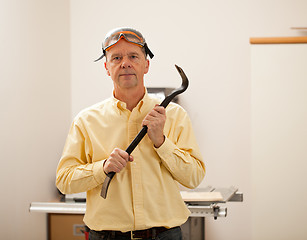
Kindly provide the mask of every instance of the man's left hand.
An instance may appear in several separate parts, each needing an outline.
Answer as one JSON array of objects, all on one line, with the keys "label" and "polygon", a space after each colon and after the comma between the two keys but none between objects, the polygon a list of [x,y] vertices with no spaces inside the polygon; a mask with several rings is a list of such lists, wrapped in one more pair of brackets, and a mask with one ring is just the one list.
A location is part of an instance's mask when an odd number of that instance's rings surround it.
[{"label": "man's left hand", "polygon": [[142,123],[144,127],[145,124],[148,128],[147,134],[153,143],[156,148],[159,148],[164,142],[165,138],[163,132],[164,127],[166,119],[166,112],[164,107],[157,105],[147,114]]}]

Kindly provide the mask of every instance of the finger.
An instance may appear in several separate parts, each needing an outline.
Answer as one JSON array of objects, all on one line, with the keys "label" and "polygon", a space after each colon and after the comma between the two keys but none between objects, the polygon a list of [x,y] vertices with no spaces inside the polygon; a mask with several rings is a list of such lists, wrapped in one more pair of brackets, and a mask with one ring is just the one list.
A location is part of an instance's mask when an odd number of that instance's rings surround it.
[{"label": "finger", "polygon": [[129,161],[129,154],[125,151],[121,149],[118,149],[118,153],[119,157],[125,161],[125,162]]},{"label": "finger", "polygon": [[114,149],[107,160],[104,168],[106,172],[114,171],[115,172],[119,172],[126,166],[129,159],[129,154],[126,152],[120,149],[116,148],[117,149]]},{"label": "finger", "polygon": [[117,166],[116,161],[115,163],[114,159],[108,159],[105,163],[104,167],[104,171],[107,173],[112,172],[118,172],[116,173],[120,172],[121,168]]},{"label": "finger", "polygon": [[164,107],[157,105],[159,106],[155,106],[154,109],[156,111],[160,113],[160,114],[164,114],[165,112],[165,108]]},{"label": "finger", "polygon": [[152,121],[158,119],[162,116],[164,115],[162,114],[157,111],[154,110],[152,111],[146,116],[144,120],[147,120]]},{"label": "finger", "polygon": [[120,167],[119,169],[116,165],[111,165],[109,168],[109,172],[114,172],[119,173],[121,171]]},{"label": "finger", "polygon": [[120,158],[121,159],[112,159],[112,161],[110,163],[110,167],[114,169],[114,171],[118,172],[122,170],[125,166],[126,168],[127,162],[125,160]]}]

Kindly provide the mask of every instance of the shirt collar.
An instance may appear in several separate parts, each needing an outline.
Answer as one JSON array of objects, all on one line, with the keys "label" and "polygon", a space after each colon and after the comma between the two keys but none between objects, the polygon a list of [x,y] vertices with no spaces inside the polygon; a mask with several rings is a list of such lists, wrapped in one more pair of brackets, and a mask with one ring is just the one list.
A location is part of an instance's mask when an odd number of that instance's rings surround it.
[{"label": "shirt collar", "polygon": [[[139,102],[135,108],[140,112],[144,109],[145,109],[145,107],[149,101],[149,97],[146,87],[145,89],[145,93],[143,97]],[[126,110],[126,103],[114,97],[114,91],[112,97],[113,102],[113,106],[117,108],[119,112]]]}]

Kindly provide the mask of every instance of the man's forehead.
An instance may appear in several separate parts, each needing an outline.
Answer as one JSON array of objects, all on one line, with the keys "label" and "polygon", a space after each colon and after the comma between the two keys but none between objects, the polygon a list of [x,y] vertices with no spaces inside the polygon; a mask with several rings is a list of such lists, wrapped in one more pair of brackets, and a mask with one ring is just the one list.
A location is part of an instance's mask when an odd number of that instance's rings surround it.
[{"label": "man's forehead", "polygon": [[116,51],[107,53],[109,56],[119,56],[130,55],[128,56],[133,55],[139,55],[143,54],[142,52],[132,51]]}]

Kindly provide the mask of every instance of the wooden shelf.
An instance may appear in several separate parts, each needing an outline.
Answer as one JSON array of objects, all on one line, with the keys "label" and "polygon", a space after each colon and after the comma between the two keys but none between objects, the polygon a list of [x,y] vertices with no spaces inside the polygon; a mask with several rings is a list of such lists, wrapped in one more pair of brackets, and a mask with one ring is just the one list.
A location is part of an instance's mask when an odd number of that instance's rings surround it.
[{"label": "wooden shelf", "polygon": [[296,44],[307,43],[307,36],[302,36],[304,37],[266,37],[254,38],[250,38],[250,43],[253,44]]}]

